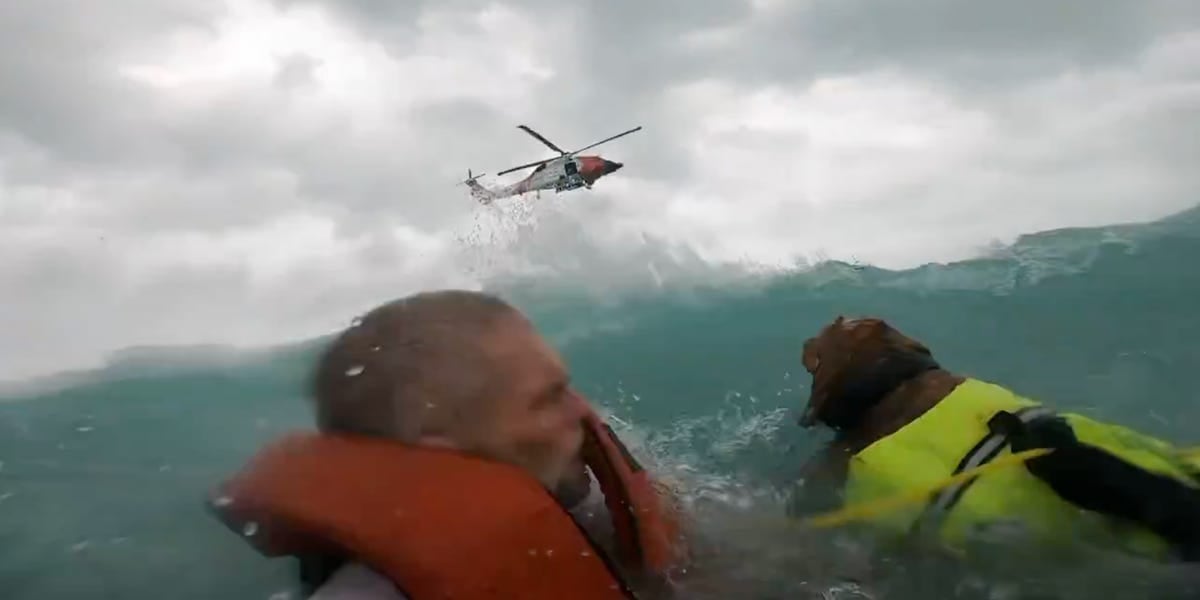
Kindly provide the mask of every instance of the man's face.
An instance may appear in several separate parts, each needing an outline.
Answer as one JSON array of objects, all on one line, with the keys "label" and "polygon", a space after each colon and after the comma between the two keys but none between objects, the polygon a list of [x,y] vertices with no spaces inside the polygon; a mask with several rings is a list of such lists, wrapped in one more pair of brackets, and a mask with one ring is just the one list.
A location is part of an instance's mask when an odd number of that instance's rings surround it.
[{"label": "man's face", "polygon": [[586,401],[571,388],[569,376],[561,358],[526,320],[513,319],[484,341],[497,362],[496,389],[489,391],[490,409],[475,431],[477,450],[490,457],[517,465],[531,472],[566,506],[573,506],[588,495],[590,482],[581,454],[583,435],[582,420],[587,409]]}]

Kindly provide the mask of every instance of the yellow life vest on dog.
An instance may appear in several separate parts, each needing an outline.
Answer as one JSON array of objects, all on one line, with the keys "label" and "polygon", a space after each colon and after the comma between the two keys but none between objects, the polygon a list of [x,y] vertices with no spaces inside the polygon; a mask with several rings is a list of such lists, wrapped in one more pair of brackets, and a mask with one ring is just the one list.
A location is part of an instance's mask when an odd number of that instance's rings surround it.
[{"label": "yellow life vest on dog", "polygon": [[[1080,509],[1057,496],[1053,489],[1020,466],[987,473],[936,492],[925,505],[883,512],[872,517],[872,526],[899,537],[919,531],[937,534],[938,539],[952,550],[963,551],[973,532],[993,524],[1015,523],[1034,540],[1051,543],[1084,540],[1156,558],[1164,558],[1170,550],[1166,542],[1145,528]],[[844,499],[847,506],[892,497],[916,487],[933,486],[959,472],[978,467],[1002,455],[1012,454],[1004,434],[990,432],[988,422],[999,410],[1013,413],[1023,420],[1052,415],[1051,411],[1002,387],[968,378],[941,402],[914,421],[851,457]],[[1172,477],[1194,486],[1200,485],[1200,456],[1188,456],[1170,444],[1123,427],[1102,423],[1078,414],[1059,414],[1071,425],[1079,441],[1098,447],[1144,469]]]}]

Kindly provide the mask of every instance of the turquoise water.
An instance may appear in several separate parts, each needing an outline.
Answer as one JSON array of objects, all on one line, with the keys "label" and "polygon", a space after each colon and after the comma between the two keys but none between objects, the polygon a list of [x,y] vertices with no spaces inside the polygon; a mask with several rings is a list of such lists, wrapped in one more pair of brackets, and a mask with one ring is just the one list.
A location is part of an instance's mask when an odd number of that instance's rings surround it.
[{"label": "turquoise water", "polygon": [[[838,314],[880,316],[927,343],[948,368],[1006,384],[1020,392],[1151,432],[1181,443],[1200,444],[1200,396],[1193,377],[1200,372],[1200,208],[1155,223],[1050,232],[1026,237],[988,258],[898,272],[830,262],[808,271],[705,287],[647,289],[603,301],[527,281],[497,290],[527,310],[567,357],[582,390],[635,429],[662,458],[704,474],[698,494],[735,503],[741,483],[758,491],[783,482],[827,434],[796,428],[793,417],[806,398],[808,377],[797,364],[801,340]],[[289,589],[290,563],[264,561],[203,513],[204,492],[276,432],[308,424],[302,379],[320,340],[219,360],[162,355],[131,358],[54,388],[9,392],[0,409],[0,586],[6,598],[266,598]],[[763,565],[791,558],[779,548],[808,546],[775,530]],[[951,588],[966,597],[1013,597],[1004,589],[981,592],[957,574]],[[1120,581],[1165,582],[1171,574],[1145,568],[1120,575]],[[787,580],[787,566],[758,577]],[[1103,582],[1098,571],[1071,577]],[[875,583],[877,590],[905,586]]]}]

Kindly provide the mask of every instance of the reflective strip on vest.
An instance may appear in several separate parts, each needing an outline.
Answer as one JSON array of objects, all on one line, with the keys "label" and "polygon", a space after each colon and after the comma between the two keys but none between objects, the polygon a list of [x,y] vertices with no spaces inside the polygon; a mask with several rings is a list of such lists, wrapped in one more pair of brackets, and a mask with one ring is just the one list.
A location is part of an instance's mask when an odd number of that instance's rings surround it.
[{"label": "reflective strip on vest", "polygon": [[[911,530],[915,533],[930,531],[944,519],[978,478],[973,477],[965,481],[946,487],[933,496],[920,517],[914,523]],[[997,430],[992,430],[971,449],[958,464],[951,476],[988,464],[1010,444],[1007,433]],[[1028,406],[1013,413],[1022,423],[1027,424],[1039,419],[1053,417],[1055,411],[1043,406]]]},{"label": "reflective strip on vest", "polygon": [[[936,486],[958,465],[956,472],[997,460],[1007,452],[1004,436],[993,434],[993,420],[1001,411],[1014,416],[1041,405],[1006,388],[968,377],[940,402],[893,433],[878,440],[851,457],[844,489],[844,502],[848,505],[880,501],[919,487]],[[870,521],[872,528],[888,537],[913,535],[915,522],[924,517],[937,524],[936,537],[946,546],[963,550],[977,526],[1006,521],[1020,522],[1032,540],[1080,542],[1103,547],[1119,547],[1140,555],[1159,557],[1169,548],[1165,541],[1144,527],[1080,510],[1022,467],[1002,470],[972,478],[969,484],[931,497],[925,505],[907,506],[875,515]],[[1194,481],[1186,466],[1200,467],[1200,458],[1165,441],[1123,426],[1100,421],[1081,414],[1061,411],[1056,414],[1066,420],[1080,442],[1100,448],[1137,467],[1185,482]]]}]

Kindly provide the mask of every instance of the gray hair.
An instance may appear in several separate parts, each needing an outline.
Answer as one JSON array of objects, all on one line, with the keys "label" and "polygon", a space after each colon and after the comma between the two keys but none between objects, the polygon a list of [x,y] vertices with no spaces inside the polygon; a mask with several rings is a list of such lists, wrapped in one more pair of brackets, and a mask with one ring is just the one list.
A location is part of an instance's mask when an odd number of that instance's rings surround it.
[{"label": "gray hair", "polygon": [[341,333],[325,350],[318,361],[312,381],[317,426],[321,431],[386,437],[411,442],[423,434],[445,434],[483,408],[479,400],[498,375],[483,341],[502,324],[524,318],[518,310],[494,295],[464,290],[442,290],[419,293],[376,307]]}]

